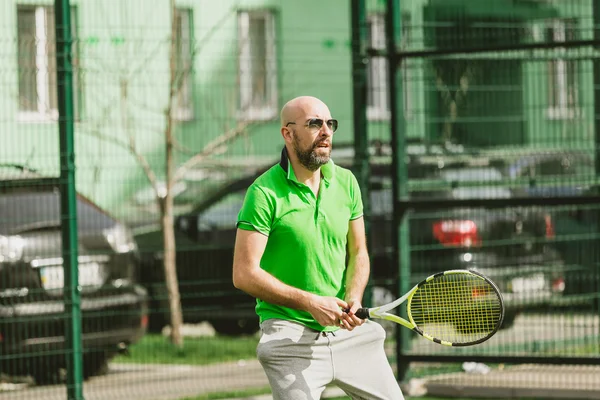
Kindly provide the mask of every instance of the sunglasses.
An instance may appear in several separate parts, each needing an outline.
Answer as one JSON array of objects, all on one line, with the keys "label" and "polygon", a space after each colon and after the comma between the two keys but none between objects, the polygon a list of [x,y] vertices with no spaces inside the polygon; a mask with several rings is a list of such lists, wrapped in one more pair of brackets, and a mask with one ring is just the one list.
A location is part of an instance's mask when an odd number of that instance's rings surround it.
[{"label": "sunglasses", "polygon": [[[314,133],[321,129],[324,123],[326,124],[328,128],[334,132],[338,129],[338,120],[334,119],[330,119],[325,122],[323,119],[315,118],[312,119],[308,120],[304,126]],[[291,124],[297,124],[294,122],[287,122],[286,127]]]}]

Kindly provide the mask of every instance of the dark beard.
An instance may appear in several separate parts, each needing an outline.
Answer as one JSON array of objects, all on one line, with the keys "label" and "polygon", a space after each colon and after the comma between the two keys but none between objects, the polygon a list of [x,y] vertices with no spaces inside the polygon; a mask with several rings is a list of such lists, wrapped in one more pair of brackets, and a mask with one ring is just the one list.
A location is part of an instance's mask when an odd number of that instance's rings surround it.
[{"label": "dark beard", "polygon": [[317,148],[318,142],[313,145],[309,150],[302,150],[299,145],[298,141],[294,138],[293,144],[294,150],[299,161],[302,165],[310,171],[314,172],[323,165],[327,164],[330,159],[330,155],[324,156],[317,155],[315,149]]}]

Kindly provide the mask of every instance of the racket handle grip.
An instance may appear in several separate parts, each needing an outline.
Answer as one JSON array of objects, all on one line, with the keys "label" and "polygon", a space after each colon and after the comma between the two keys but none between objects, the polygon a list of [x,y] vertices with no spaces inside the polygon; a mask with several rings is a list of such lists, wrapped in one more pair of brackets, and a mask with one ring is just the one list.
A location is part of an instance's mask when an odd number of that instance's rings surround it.
[{"label": "racket handle grip", "polygon": [[[357,317],[362,319],[366,319],[370,317],[368,308],[359,308],[355,314]],[[351,309],[348,308],[344,309],[344,312],[348,313],[350,310]]]}]

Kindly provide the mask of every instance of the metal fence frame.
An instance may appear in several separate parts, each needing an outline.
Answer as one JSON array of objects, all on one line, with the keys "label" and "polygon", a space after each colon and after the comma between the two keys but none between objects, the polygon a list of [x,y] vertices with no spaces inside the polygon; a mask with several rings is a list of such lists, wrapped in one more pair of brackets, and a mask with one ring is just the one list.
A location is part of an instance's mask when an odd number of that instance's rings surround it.
[{"label": "metal fence frame", "polygon": [[[400,273],[399,292],[404,293],[410,289],[409,241],[408,222],[405,215],[408,210],[447,210],[466,206],[485,209],[502,208],[511,206],[600,204],[600,188],[596,188],[593,195],[582,197],[571,196],[558,198],[537,197],[502,199],[448,200],[409,200],[407,167],[404,162],[406,143],[402,98],[402,80],[398,72],[404,60],[436,56],[493,52],[505,50],[527,50],[591,46],[600,49],[600,0],[593,0],[594,40],[582,40],[557,43],[531,43],[514,46],[492,46],[485,48],[472,48],[407,51],[397,51],[401,33],[400,0],[386,0],[386,51],[367,48],[359,43],[365,43],[366,10],[364,0],[352,0],[352,18],[354,97],[354,104],[356,131],[355,140],[357,174],[364,190],[363,197],[368,202],[368,155],[365,151],[368,138],[364,112],[366,101],[366,64],[371,56],[385,56],[388,60],[388,91],[391,113],[390,127],[392,152],[392,179],[394,198],[394,224],[398,229],[393,230],[394,253],[393,258]],[[418,361],[429,362],[458,362],[469,361],[486,362],[560,364],[599,364],[600,360],[588,357],[564,357],[467,355],[411,355],[404,351],[412,333],[404,329],[396,329],[396,354],[398,379],[402,380],[406,373],[410,362]],[[600,112],[600,60],[593,58],[594,72],[595,147],[596,155],[600,154],[600,125],[597,119]],[[596,176],[600,176],[600,157],[596,156],[595,163]]]},{"label": "metal fence frame", "polygon": [[[592,196],[551,198],[537,197],[502,199],[411,201],[408,197],[408,175],[403,159],[406,149],[402,96],[398,96],[403,86],[397,74],[404,60],[442,55],[476,53],[504,50],[528,50],[561,47],[575,47],[592,46],[600,50],[600,29],[594,29],[594,40],[583,40],[557,44],[553,43],[525,44],[520,46],[447,50],[397,51],[397,44],[400,38],[400,2],[396,0],[386,0],[386,53],[365,47],[366,12],[365,0],[351,0],[352,52],[352,62],[354,105],[354,124],[355,172],[363,191],[365,209],[369,211],[369,194],[368,189],[369,167],[367,120],[366,113],[366,67],[369,57],[384,56],[388,58],[388,93],[392,110],[390,128],[392,147],[392,169],[394,201],[394,224],[398,229],[393,230],[394,260],[400,272],[399,291],[406,292],[409,288],[409,242],[407,221],[405,215],[407,210],[451,209],[461,207],[499,208],[508,206],[600,204],[600,187]],[[65,271],[65,286],[64,299],[66,307],[67,391],[68,400],[83,400],[80,294],[77,285],[73,283],[78,281],[77,256],[77,226],[74,149],[73,74],[71,66],[72,44],[69,0],[54,0],[56,24],[58,91],[60,150],[60,175],[58,179],[61,190],[61,209],[63,256]],[[404,353],[404,345],[410,338],[411,333],[403,329],[397,329],[396,359],[399,379],[403,378],[410,362],[419,361],[455,362],[462,361],[557,364],[598,364],[600,360],[587,357],[482,356],[440,355],[413,355]],[[594,107],[596,116],[600,115],[600,60],[593,58],[594,72]],[[595,117],[595,152],[600,155],[600,125]],[[594,25],[600,27],[600,0],[594,0]],[[595,164],[596,175],[600,177],[600,157],[596,157]]]}]

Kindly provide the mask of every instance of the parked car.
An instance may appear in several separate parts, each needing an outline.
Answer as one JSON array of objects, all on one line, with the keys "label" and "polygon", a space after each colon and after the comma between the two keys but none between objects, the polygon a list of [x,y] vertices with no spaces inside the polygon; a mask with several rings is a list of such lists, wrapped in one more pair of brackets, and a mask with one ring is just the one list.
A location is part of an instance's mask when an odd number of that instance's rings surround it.
[{"label": "parked car", "polygon": [[[557,249],[565,261],[565,274],[568,282],[563,297],[559,300],[557,305],[579,306],[583,305],[600,307],[600,251],[596,245],[597,237],[600,232],[600,205],[596,204],[573,206],[565,204],[557,207],[549,208],[554,223],[555,237],[553,247]],[[506,170],[511,179],[522,179],[528,183],[515,191],[521,196],[561,197],[570,196],[587,196],[596,192],[595,182],[596,178],[595,164],[591,152],[582,150],[554,150],[522,155],[509,164]]]},{"label": "parked car", "polygon": [[[501,290],[506,306],[506,312],[503,327],[509,327],[523,309],[548,305],[553,299],[561,297],[565,286],[564,275],[564,263],[559,254],[551,245],[554,234],[554,226],[551,216],[541,207],[520,207],[492,209],[463,207],[430,211],[416,210],[407,214],[410,246],[409,256],[411,284],[415,284],[434,272],[451,269],[474,269],[491,278]],[[475,158],[454,166],[450,159],[441,164],[413,166],[419,170],[412,173],[409,166],[409,175],[418,175],[425,180],[434,180],[440,188],[411,192],[412,199],[461,199],[510,198],[515,194],[501,183],[504,177],[500,169]],[[393,221],[393,198],[390,177],[384,174],[372,177],[380,182],[371,189],[371,255],[373,267],[374,303],[384,303],[398,296],[397,290],[399,275],[397,268],[391,261],[395,244],[392,239]]]},{"label": "parked car", "polygon": [[[63,291],[64,272],[61,251],[61,230],[60,197],[58,188],[52,184],[37,184],[30,179],[41,177],[22,166],[0,166],[0,373],[11,375],[32,375],[38,384],[59,380],[59,370],[66,366],[65,350],[66,318]],[[101,372],[110,358],[141,338],[147,327],[147,291],[136,282],[139,271],[139,256],[136,243],[129,229],[79,193],[77,201],[79,290],[81,294],[81,332],[83,347],[83,373],[86,378]]]},{"label": "parked car", "polygon": [[[409,217],[410,245],[410,273],[412,284],[431,273],[454,268],[476,269],[488,275],[498,283],[508,307],[505,326],[509,326],[520,311],[527,307],[547,305],[564,290],[563,262],[559,255],[549,244],[553,234],[552,219],[540,208],[491,210],[462,209],[412,213]],[[178,272],[184,321],[209,320],[220,334],[252,333],[258,328],[254,299],[234,288],[231,282],[231,270],[237,217],[247,189],[260,173],[256,173],[235,181],[198,205],[193,212],[178,217],[175,223]],[[476,197],[511,197],[513,193],[495,182],[504,178],[502,169],[486,163],[486,158],[449,154],[429,148],[425,149],[417,147],[409,157],[408,169],[411,180],[436,181],[438,186],[429,191],[412,191],[411,197],[465,198]],[[392,260],[392,250],[396,244],[392,242],[392,196],[389,157],[375,149],[372,158],[370,187],[372,211],[369,217],[374,303],[383,303],[397,297],[399,273]],[[162,238],[160,229],[146,231],[136,236],[143,253],[146,282],[156,310],[167,310],[160,251]],[[340,158],[333,158],[338,165],[351,167],[352,157],[342,151]],[[468,181],[487,181],[491,189],[484,187],[462,187]],[[159,314],[151,316],[159,321],[158,326],[166,323],[167,315]]]},{"label": "parked car", "polygon": [[[255,304],[254,298],[235,288],[232,283],[233,246],[235,238],[237,216],[247,188],[252,183],[253,175],[227,185],[199,204],[193,212],[176,218],[175,223],[177,273],[184,321],[189,324],[208,320],[219,334],[251,334],[258,330],[258,321],[254,310]],[[143,273],[140,280],[148,290],[151,300],[150,330],[157,331],[169,323],[169,312],[168,295],[164,280],[162,231],[159,226],[151,225],[135,230],[135,238],[139,245],[142,258]]]}]

